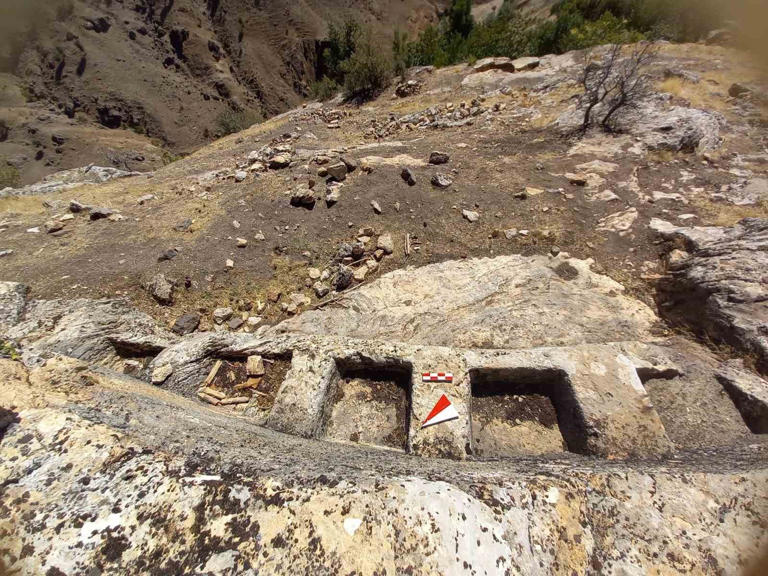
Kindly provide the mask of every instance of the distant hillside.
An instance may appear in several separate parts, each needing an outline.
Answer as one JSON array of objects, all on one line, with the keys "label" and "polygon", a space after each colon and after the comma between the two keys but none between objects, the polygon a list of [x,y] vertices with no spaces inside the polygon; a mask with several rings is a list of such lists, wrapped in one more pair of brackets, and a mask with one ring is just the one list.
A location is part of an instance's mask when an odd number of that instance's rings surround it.
[{"label": "distant hillside", "polygon": [[435,20],[445,0],[301,0],[293,2],[270,0],[237,1],[217,0],[4,0],[0,15],[0,71],[18,75],[29,99],[47,101],[72,118],[79,113],[109,128],[126,127],[161,140],[176,151],[192,150],[219,132],[221,120],[227,111],[246,109],[265,117],[297,105],[315,78],[319,41],[325,36],[329,22],[339,22],[352,15],[387,43],[395,26],[414,31]]}]

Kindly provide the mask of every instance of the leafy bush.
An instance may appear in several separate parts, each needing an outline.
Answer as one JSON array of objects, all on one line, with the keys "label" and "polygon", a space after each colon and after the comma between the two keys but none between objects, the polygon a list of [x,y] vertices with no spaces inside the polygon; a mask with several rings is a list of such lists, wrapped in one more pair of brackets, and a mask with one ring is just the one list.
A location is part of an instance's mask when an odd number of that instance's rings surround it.
[{"label": "leafy bush", "polygon": [[392,67],[388,57],[375,47],[369,36],[362,38],[351,57],[342,63],[341,68],[344,73],[344,84],[345,96],[349,99],[366,100],[372,98],[385,88],[390,83],[392,76]]},{"label": "leafy bush", "polygon": [[257,113],[251,110],[235,110],[227,109],[218,116],[217,121],[220,133],[224,136],[244,130],[261,121],[262,117]]},{"label": "leafy bush", "polygon": [[340,88],[337,82],[327,76],[323,76],[321,79],[313,83],[310,87],[310,95],[315,99],[321,101],[327,101],[334,97],[338,93]]},{"label": "leafy bush", "polygon": [[393,53],[393,70],[395,75],[399,76],[401,80],[405,80],[408,64],[407,39],[407,34],[404,34],[399,28],[394,31],[392,51]]},{"label": "leafy bush", "polygon": [[626,20],[619,19],[609,12],[605,12],[597,21],[585,21],[581,26],[571,29],[562,40],[562,51],[577,50],[603,44],[624,44],[640,42],[646,38],[640,31],[630,29]]},{"label": "leafy bush", "polygon": [[342,64],[351,57],[355,51],[360,33],[360,27],[354,20],[348,19],[341,27],[337,27],[332,22],[329,26],[328,33],[327,46],[323,52],[323,63],[325,67],[325,71],[324,75],[339,83],[343,83],[344,79],[344,72],[342,69]]},{"label": "leafy bush", "polygon": [[17,168],[9,164],[4,160],[0,159],[0,189],[8,187],[15,188],[20,186],[21,180],[19,172]]}]

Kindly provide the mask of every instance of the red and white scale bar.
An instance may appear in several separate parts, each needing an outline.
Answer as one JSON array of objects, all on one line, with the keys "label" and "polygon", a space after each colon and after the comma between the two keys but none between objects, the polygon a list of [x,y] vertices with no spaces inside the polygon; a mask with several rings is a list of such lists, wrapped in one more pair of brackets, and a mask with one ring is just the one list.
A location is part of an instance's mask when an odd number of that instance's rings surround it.
[{"label": "red and white scale bar", "polygon": [[453,374],[449,372],[423,372],[422,375],[422,382],[453,382]]}]

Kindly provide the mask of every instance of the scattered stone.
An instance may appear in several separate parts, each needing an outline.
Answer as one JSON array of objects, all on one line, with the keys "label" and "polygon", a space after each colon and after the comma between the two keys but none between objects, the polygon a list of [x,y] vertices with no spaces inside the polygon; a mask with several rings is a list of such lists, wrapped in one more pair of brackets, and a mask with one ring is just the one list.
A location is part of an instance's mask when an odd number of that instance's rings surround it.
[{"label": "scattered stone", "polygon": [[168,279],[163,274],[159,273],[154,276],[145,286],[145,288],[156,301],[164,305],[169,305],[173,303],[173,298],[175,287],[175,282]]},{"label": "scattered stone", "polygon": [[387,233],[379,236],[377,240],[377,249],[382,251],[386,254],[392,254],[394,251],[394,244],[393,239],[391,234]]},{"label": "scattered stone", "polygon": [[340,158],[341,162],[343,162],[347,169],[347,173],[351,173],[355,171],[358,167],[358,162],[352,158],[348,156],[341,156]]},{"label": "scattered stone", "polygon": [[75,200],[70,200],[69,207],[70,211],[74,213],[87,212],[91,210],[91,207],[83,204]]},{"label": "scattered stone", "polygon": [[431,184],[436,187],[443,189],[447,188],[451,186],[453,182],[451,178],[444,174],[439,173],[432,176],[431,180]]},{"label": "scattered stone", "polygon": [[70,213],[69,213],[61,215],[58,219],[59,221],[64,222],[70,221],[74,220],[75,216]]},{"label": "scattered stone", "polygon": [[153,194],[147,194],[142,196],[137,199],[137,203],[140,205],[144,205],[145,203],[150,201],[156,198],[157,197]]},{"label": "scattered stone", "polygon": [[581,186],[586,186],[588,182],[588,178],[586,174],[582,173],[566,173],[565,176],[569,181],[572,185]]},{"label": "scattered stone", "polygon": [[276,170],[277,169],[282,169],[286,168],[290,166],[291,160],[290,156],[286,154],[278,154],[271,158],[268,165],[270,169]]},{"label": "scattered stone", "polygon": [[226,259],[225,263],[225,267],[228,269],[233,269],[234,267],[234,261],[231,259]]},{"label": "scattered stone", "polygon": [[110,217],[115,213],[112,209],[104,207],[92,207],[90,211],[90,220],[96,220]]},{"label": "scattered stone", "polygon": [[415,80],[408,80],[398,84],[395,89],[395,95],[400,98],[402,98],[418,94],[423,84]]},{"label": "scattered stone", "polygon": [[550,254],[553,256],[557,256],[560,254],[561,250],[558,246],[552,246],[550,250]]},{"label": "scattered stone", "polygon": [[429,164],[440,165],[448,163],[450,158],[448,154],[440,152],[434,151],[430,154],[429,160]]},{"label": "scattered stone", "polygon": [[413,172],[408,168],[403,168],[401,172],[401,178],[410,186],[416,185],[416,181]]},{"label": "scattered stone", "polygon": [[193,333],[198,327],[202,316],[196,312],[190,312],[179,317],[174,323],[172,330],[176,334],[181,336]]},{"label": "scattered stone", "polygon": [[302,207],[311,210],[315,204],[316,200],[313,190],[301,188],[294,191],[290,201],[291,206],[298,207]]},{"label": "scattered stone", "polygon": [[346,164],[343,162],[338,162],[338,163],[331,165],[326,168],[328,176],[338,182],[344,181],[346,178],[348,170]]},{"label": "scattered stone", "polygon": [[51,234],[59,231],[63,229],[65,225],[64,222],[52,220],[45,223],[44,227],[45,227],[47,233]]},{"label": "scattered stone", "polygon": [[239,170],[235,172],[234,178],[236,182],[240,182],[244,181],[247,177],[247,172],[246,172],[242,170]]},{"label": "scattered stone", "polygon": [[309,268],[308,271],[308,277],[313,280],[316,280],[320,278],[321,274],[320,270],[316,268]]},{"label": "scattered stone", "polygon": [[742,84],[735,83],[730,86],[728,93],[730,97],[737,98],[742,98],[746,96],[751,94],[752,90]]},{"label": "scattered stone", "polygon": [[123,215],[118,213],[113,213],[108,216],[107,219],[108,220],[112,222],[116,222],[121,221],[125,219]]},{"label": "scattered stone", "polygon": [[382,259],[385,255],[385,253],[383,249],[379,249],[375,250],[373,255],[375,260],[378,261],[382,260]]},{"label": "scattered stone", "polygon": [[245,322],[241,317],[237,316],[230,319],[227,324],[230,330],[235,331],[241,328]]},{"label": "scattered stone", "polygon": [[476,222],[479,218],[480,216],[478,212],[465,209],[463,210],[462,211],[462,216],[467,220],[472,223]]},{"label": "scattered stone", "polygon": [[506,57],[491,57],[478,60],[473,66],[472,69],[474,73],[485,72],[491,70],[498,70],[506,72],[515,72],[515,66],[512,60]]},{"label": "scattered stone", "polygon": [[290,302],[294,304],[297,307],[307,306],[311,304],[310,298],[304,294],[299,292],[289,294],[289,298]]},{"label": "scattered stone", "polygon": [[257,241],[264,241],[266,240],[265,236],[261,230],[254,235],[254,239]]},{"label": "scattered stone", "polygon": [[219,325],[222,324],[231,318],[234,312],[231,307],[223,307],[217,308],[213,311],[213,317],[214,323]]},{"label": "scattered stone", "polygon": [[329,185],[326,189],[326,194],[325,201],[327,206],[330,207],[336,204],[340,199],[340,193],[341,185]]},{"label": "scattered stone", "polygon": [[378,202],[372,199],[371,203],[370,203],[373,209],[376,214],[381,214],[382,210]]},{"label": "scattered stone", "polygon": [[260,316],[249,316],[246,322],[246,328],[245,326],[246,331],[252,331],[261,323],[262,319]]},{"label": "scattered stone", "polygon": [[5,250],[0,250],[0,258],[12,255],[14,251],[11,249],[3,249]]},{"label": "scattered stone", "polygon": [[163,364],[154,368],[152,372],[151,379],[153,384],[157,385],[161,384],[167,380],[173,372],[173,368],[171,364]]},{"label": "scattered stone", "polygon": [[504,237],[508,240],[512,239],[517,236],[518,232],[517,229],[511,228],[512,229],[507,229],[503,231]]},{"label": "scattered stone", "polygon": [[517,72],[536,69],[540,64],[540,59],[536,57],[522,57],[512,60],[512,64],[514,67],[514,71]]},{"label": "scattered stone", "polygon": [[311,286],[318,298],[322,298],[326,296],[330,291],[330,287],[326,284],[322,282],[318,281]]},{"label": "scattered stone", "polygon": [[186,219],[173,226],[173,230],[180,232],[184,232],[188,231],[192,224],[193,223],[191,219]]},{"label": "scattered stone", "polygon": [[237,247],[243,248],[248,246],[248,240],[244,238],[236,238]]},{"label": "scattered stone", "polygon": [[601,231],[616,232],[623,236],[631,228],[638,216],[638,212],[636,208],[632,207],[626,210],[609,215],[600,219],[596,228],[596,229]]},{"label": "scattered stone", "polygon": [[178,255],[179,251],[175,248],[171,248],[162,253],[158,258],[158,262],[166,261],[170,261]]},{"label": "scattered stone", "polygon": [[365,278],[369,270],[367,266],[360,266],[354,271],[353,276],[355,281],[362,282]]},{"label": "scattered stone", "polygon": [[332,285],[336,291],[342,291],[351,285],[353,278],[353,271],[348,267],[340,264],[332,280]]}]

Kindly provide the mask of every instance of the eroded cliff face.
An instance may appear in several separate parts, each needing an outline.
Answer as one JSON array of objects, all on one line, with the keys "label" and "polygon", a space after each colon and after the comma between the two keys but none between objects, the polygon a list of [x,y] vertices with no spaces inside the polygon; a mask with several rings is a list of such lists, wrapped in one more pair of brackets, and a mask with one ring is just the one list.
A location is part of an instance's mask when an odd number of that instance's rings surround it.
[{"label": "eroded cliff face", "polygon": [[16,73],[24,82],[30,98],[51,102],[70,117],[78,113],[108,128],[128,127],[167,142],[177,152],[196,148],[221,132],[216,120],[227,111],[247,109],[266,118],[300,103],[315,77],[318,55],[316,45],[326,35],[329,22],[338,23],[352,16],[387,43],[394,27],[414,30],[435,18],[440,2],[421,1],[365,3],[328,0],[293,2],[246,2],[171,0],[140,0],[136,2],[105,2],[86,0],[63,0],[47,5],[41,1],[37,11],[25,5],[7,8],[20,24],[9,29],[4,42],[5,72]]}]

